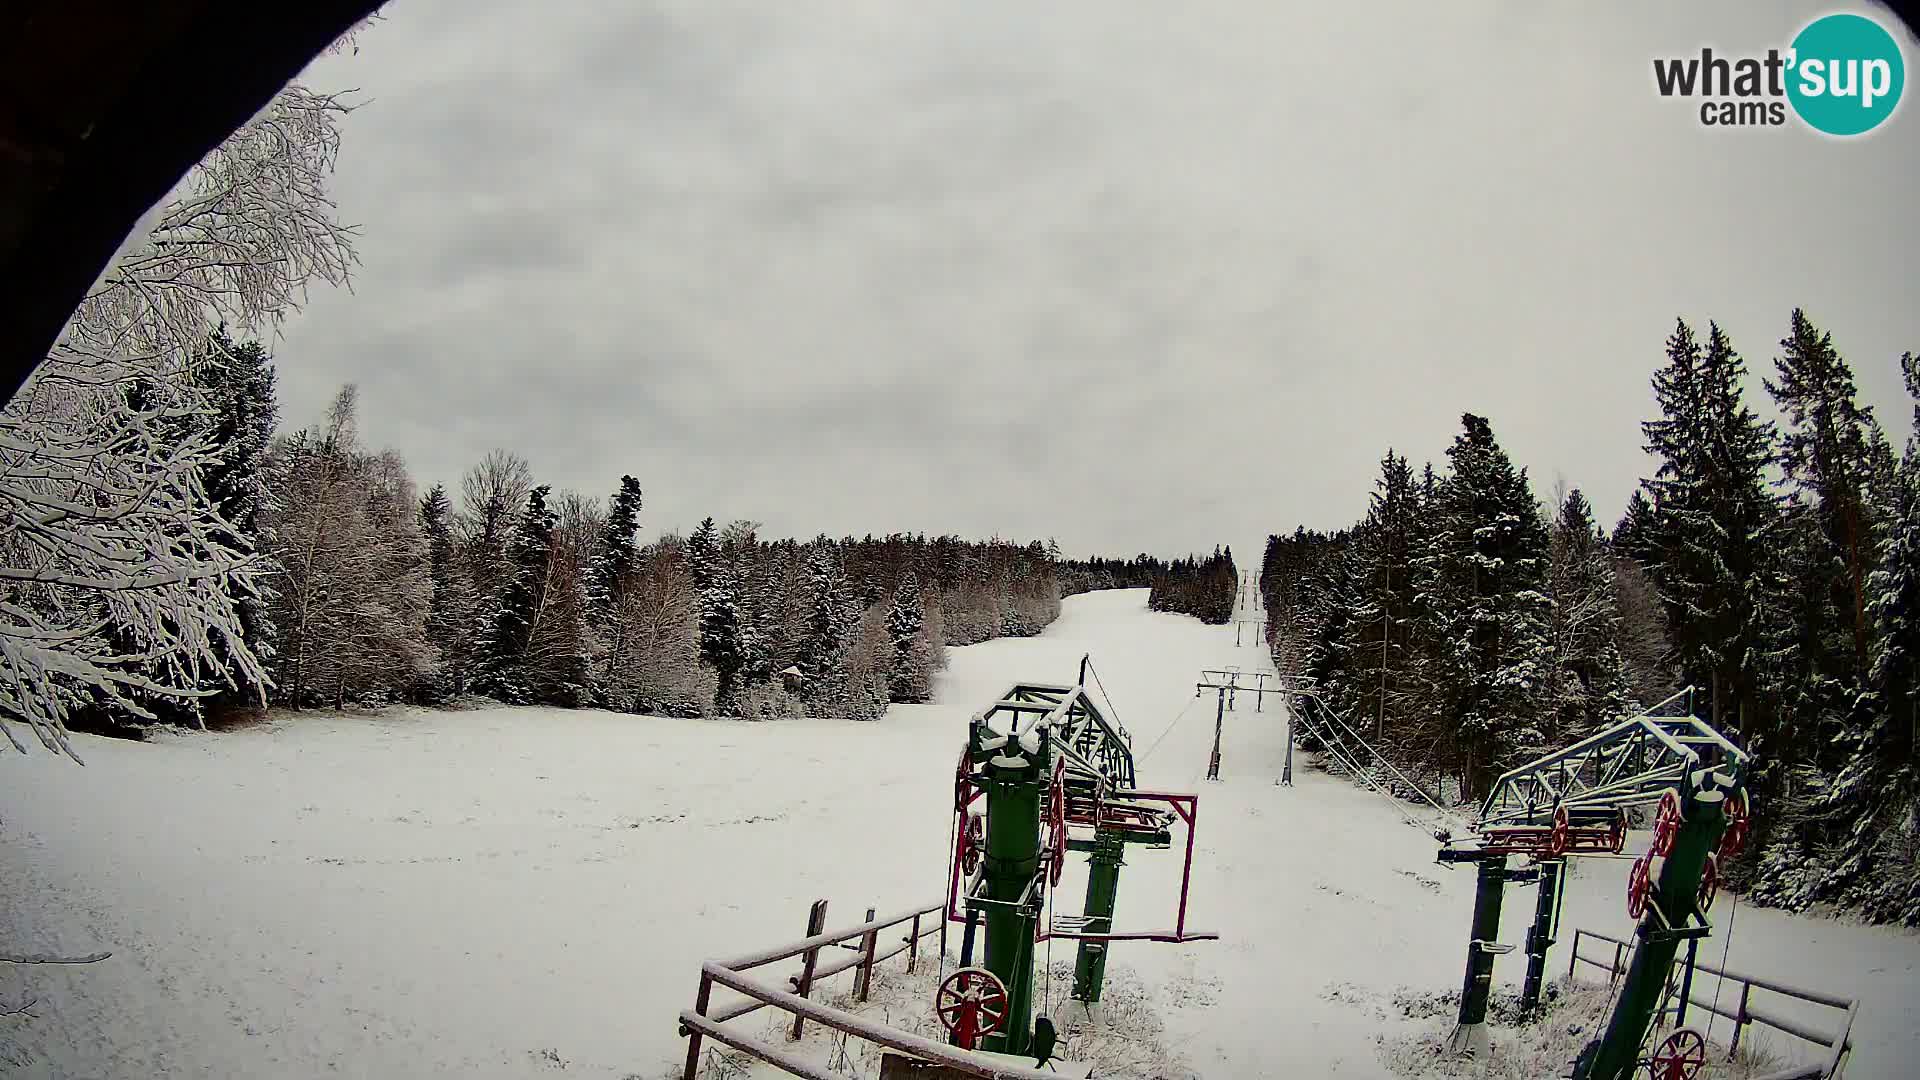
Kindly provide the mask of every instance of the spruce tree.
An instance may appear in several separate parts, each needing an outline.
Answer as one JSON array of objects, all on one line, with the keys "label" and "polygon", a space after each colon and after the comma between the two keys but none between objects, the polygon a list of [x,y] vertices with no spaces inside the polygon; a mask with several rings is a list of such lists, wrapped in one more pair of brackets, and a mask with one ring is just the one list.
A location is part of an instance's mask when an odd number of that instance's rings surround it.
[{"label": "spruce tree", "polygon": [[903,574],[888,615],[887,627],[892,646],[890,681],[891,700],[895,702],[916,703],[925,700],[931,688],[931,672],[922,635],[925,626],[926,612],[917,577],[910,571]]},{"label": "spruce tree", "polygon": [[814,716],[845,717],[850,704],[846,662],[846,653],[857,614],[847,593],[845,578],[831,545],[823,538],[817,542],[808,561],[807,582],[810,610],[800,661],[804,679],[803,697]]},{"label": "spruce tree", "polygon": [[748,644],[744,636],[734,571],[720,549],[713,518],[705,518],[688,542],[688,558],[698,595],[698,635],[701,660],[716,672],[717,685],[713,706],[717,715],[739,715],[740,673],[749,661]]},{"label": "spruce tree", "polygon": [[438,656],[438,675],[426,689],[428,699],[465,693],[470,675],[472,638],[475,631],[475,597],[457,556],[451,506],[443,485],[436,484],[420,501],[418,513],[420,530],[427,544],[431,590],[426,627],[427,638]]},{"label": "spruce tree", "polygon": [[603,610],[615,602],[620,592],[633,575],[638,560],[637,535],[642,504],[642,493],[638,480],[630,475],[622,475],[617,491],[611,499],[593,562],[589,598],[595,607]]},{"label": "spruce tree", "polygon": [[1545,746],[1539,726],[1537,696],[1550,661],[1546,630],[1550,601],[1544,593],[1548,540],[1524,471],[1515,467],[1496,441],[1487,419],[1466,413],[1462,432],[1447,453],[1452,470],[1440,490],[1441,534],[1428,562],[1433,581],[1430,591],[1443,640],[1434,668],[1437,691],[1458,736],[1464,793],[1473,798],[1485,793],[1499,772]]},{"label": "spruce tree", "polygon": [[[1832,344],[1831,336],[1815,327],[1801,309],[1792,312],[1789,335],[1780,342],[1782,353],[1776,360],[1776,378],[1764,382],[1788,422],[1780,440],[1778,460],[1788,484],[1816,513],[1819,530],[1830,553],[1801,569],[1825,577],[1831,610],[1820,616],[1843,632],[1858,669],[1865,668],[1867,651],[1866,584],[1874,549],[1874,525],[1866,497],[1873,480],[1874,464],[1870,447],[1878,427],[1870,408],[1859,404],[1852,372]],[[1844,671],[1836,659],[1824,674],[1850,679],[1857,671]]]},{"label": "spruce tree", "polygon": [[[223,539],[246,551],[261,549],[261,516],[270,498],[266,473],[268,453],[278,421],[277,380],[271,358],[257,340],[235,345],[222,325],[211,335],[208,362],[197,368],[195,380],[213,409],[209,433],[216,450],[215,461],[203,471],[203,484],[219,515],[232,529]],[[255,655],[265,661],[273,654],[276,635],[265,599],[247,594],[236,598],[242,626]]]},{"label": "spruce tree", "polygon": [[1920,769],[1915,760],[1916,742],[1920,742],[1920,601],[1920,359],[1906,353],[1900,363],[1915,410],[1916,439],[1910,439],[1887,500],[1880,505],[1885,529],[1867,585],[1871,651],[1867,681],[1871,692],[1859,723],[1845,739],[1846,759],[1828,793],[1825,810],[1849,823],[1840,841],[1834,867],[1820,886],[1820,894],[1847,899],[1873,920],[1920,925],[1920,790]]},{"label": "spruce tree", "polygon": [[1643,423],[1647,451],[1661,460],[1654,477],[1641,482],[1652,508],[1650,537],[1635,540],[1636,548],[1653,553],[1648,569],[1665,602],[1678,660],[1686,681],[1705,690],[1715,725],[1739,731],[1760,731],[1760,669],[1769,631],[1764,618],[1766,591],[1772,587],[1775,564],[1770,547],[1779,541],[1779,506],[1767,483],[1774,431],[1745,405],[1742,395],[1745,365],[1716,324],[1711,326],[1708,346],[1703,350],[1685,322],[1680,320],[1667,342],[1667,364],[1654,374],[1653,384],[1662,419]]},{"label": "spruce tree", "polygon": [[475,685],[482,691],[510,704],[528,704],[536,699],[536,688],[526,661],[545,597],[549,564],[551,560],[555,516],[547,504],[550,487],[540,484],[529,493],[525,515],[508,548],[504,584],[499,595],[498,608],[480,642],[482,669]]},{"label": "spruce tree", "polygon": [[1631,714],[1630,699],[1619,643],[1620,631],[1613,562],[1607,544],[1596,528],[1589,502],[1577,488],[1565,497],[1550,531],[1548,588],[1553,600],[1548,633],[1552,656],[1543,695],[1545,739],[1550,746],[1562,746]]}]

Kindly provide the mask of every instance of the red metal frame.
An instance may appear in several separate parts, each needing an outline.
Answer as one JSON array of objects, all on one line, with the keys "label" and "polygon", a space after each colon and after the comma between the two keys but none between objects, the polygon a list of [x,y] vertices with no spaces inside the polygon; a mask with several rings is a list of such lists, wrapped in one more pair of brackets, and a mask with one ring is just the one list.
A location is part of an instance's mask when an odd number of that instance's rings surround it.
[{"label": "red metal frame", "polygon": [[1619,853],[1626,836],[1623,816],[1616,814],[1604,822],[1574,824],[1567,818],[1564,806],[1557,812],[1552,825],[1531,824],[1490,826],[1480,830],[1483,838],[1482,850],[1490,854],[1525,855],[1537,858],[1557,858],[1565,855]]},{"label": "red metal frame", "polygon": [[952,865],[946,909],[946,920],[953,922],[965,922],[964,916],[958,914],[959,885],[962,872],[960,854],[965,838],[964,834],[967,809],[985,793],[983,789],[968,783],[964,799],[955,810],[957,835],[951,861]]},{"label": "red metal frame", "polygon": [[[1097,933],[1053,932],[1050,926],[1038,926],[1037,942],[1055,939],[1106,941],[1142,940],[1177,942],[1220,939],[1217,931],[1186,931],[1185,921],[1191,881],[1198,794],[1132,790],[1113,792],[1114,799],[1166,802],[1187,827],[1180,896],[1175,928],[1166,930]],[[1111,827],[1127,827],[1159,822],[1148,818],[1137,808],[1106,802],[1098,806],[1099,820]],[[959,840],[956,841],[946,908],[946,920],[963,924],[966,920],[960,904]],[[964,830],[965,809],[985,792],[970,785],[965,800],[956,812],[959,830]],[[1069,814],[1069,823],[1091,827],[1096,823],[1091,818]]]},{"label": "red metal frame", "polygon": [[[1167,803],[1187,826],[1181,888],[1175,928],[1170,931],[1165,930],[1100,933],[1053,932],[1050,926],[1041,926],[1036,942],[1056,938],[1075,940],[1108,941],[1142,940],[1177,942],[1219,939],[1218,932],[1185,930],[1185,922],[1193,859],[1195,825],[1197,818],[1198,794],[1131,790],[1114,792],[1114,799],[1157,801]],[[1105,804],[1100,807],[1103,817],[1108,811],[1132,809]]]}]

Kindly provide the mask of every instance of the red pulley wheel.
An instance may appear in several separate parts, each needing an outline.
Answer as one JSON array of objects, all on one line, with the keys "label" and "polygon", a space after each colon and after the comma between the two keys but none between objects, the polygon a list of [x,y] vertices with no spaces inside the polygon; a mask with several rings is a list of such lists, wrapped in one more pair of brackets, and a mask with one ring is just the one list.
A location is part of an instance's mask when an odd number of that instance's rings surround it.
[{"label": "red pulley wheel", "polygon": [[1704,1066],[1706,1059],[1706,1043],[1700,1033],[1690,1028],[1682,1028],[1672,1033],[1645,1063],[1654,1080],[1693,1080]]},{"label": "red pulley wheel", "polygon": [[1722,858],[1732,858],[1743,848],[1750,828],[1750,821],[1746,793],[1742,791],[1729,796],[1724,809],[1727,821],[1719,846],[1719,853]]},{"label": "red pulley wheel", "polygon": [[1709,852],[1704,864],[1696,899],[1696,905],[1703,918],[1709,910],[1717,894],[1718,881],[1719,875],[1716,856]]},{"label": "red pulley wheel", "polygon": [[1005,1022],[1009,997],[1006,985],[995,975],[986,969],[970,967],[957,970],[942,981],[937,990],[935,1004],[937,1017],[952,1039],[954,1045],[970,1050],[976,1048],[979,1038],[1000,1030]]},{"label": "red pulley wheel", "polygon": [[1627,899],[1627,909],[1631,918],[1638,920],[1643,916],[1652,890],[1651,876],[1652,852],[1648,852],[1639,857],[1634,863],[1629,875]]},{"label": "red pulley wheel", "polygon": [[971,799],[972,786],[970,772],[970,752],[963,748],[957,768],[955,787],[955,810],[963,813]]},{"label": "red pulley wheel", "polygon": [[969,814],[961,831],[959,856],[960,866],[963,876],[970,878],[979,866],[984,846],[984,817],[978,814]]},{"label": "red pulley wheel", "polygon": [[1681,823],[1680,800],[1676,793],[1670,790],[1661,797],[1656,816],[1653,839],[1651,849],[1654,854],[1664,857],[1670,854]]},{"label": "red pulley wheel", "polygon": [[1559,808],[1555,812],[1549,837],[1548,856],[1557,858],[1565,854],[1570,848],[1570,822],[1567,809],[1563,806]]}]

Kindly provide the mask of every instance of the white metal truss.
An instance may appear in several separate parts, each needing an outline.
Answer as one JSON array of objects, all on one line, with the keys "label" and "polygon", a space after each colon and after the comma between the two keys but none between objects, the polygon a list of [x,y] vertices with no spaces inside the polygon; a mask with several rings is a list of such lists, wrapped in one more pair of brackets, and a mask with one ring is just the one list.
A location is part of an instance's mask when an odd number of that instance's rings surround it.
[{"label": "white metal truss", "polygon": [[1655,801],[1665,791],[1679,787],[1687,774],[1703,767],[1744,769],[1749,755],[1690,713],[1691,687],[1638,715],[1500,776],[1480,809],[1478,827],[1547,824],[1558,808],[1618,808]]}]

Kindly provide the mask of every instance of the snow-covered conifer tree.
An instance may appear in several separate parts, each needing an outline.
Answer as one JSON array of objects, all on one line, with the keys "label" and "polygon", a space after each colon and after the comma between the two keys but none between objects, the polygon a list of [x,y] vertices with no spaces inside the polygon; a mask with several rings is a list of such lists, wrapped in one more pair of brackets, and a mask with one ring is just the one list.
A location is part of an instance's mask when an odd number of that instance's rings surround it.
[{"label": "snow-covered conifer tree", "polygon": [[892,644],[890,695],[891,701],[914,703],[925,701],[931,690],[931,658],[925,638],[926,610],[918,579],[910,570],[903,574],[888,614],[887,628]]},{"label": "snow-covered conifer tree", "polygon": [[737,586],[732,569],[721,553],[713,519],[708,517],[688,540],[688,561],[697,590],[699,650],[702,662],[714,670],[718,680],[713,706],[718,716],[737,715],[741,673],[749,659],[738,602]]},{"label": "snow-covered conifer tree", "polygon": [[818,540],[808,561],[807,587],[810,609],[800,661],[804,679],[802,695],[814,716],[845,717],[849,706],[846,655],[856,616],[839,563],[830,541]]}]

